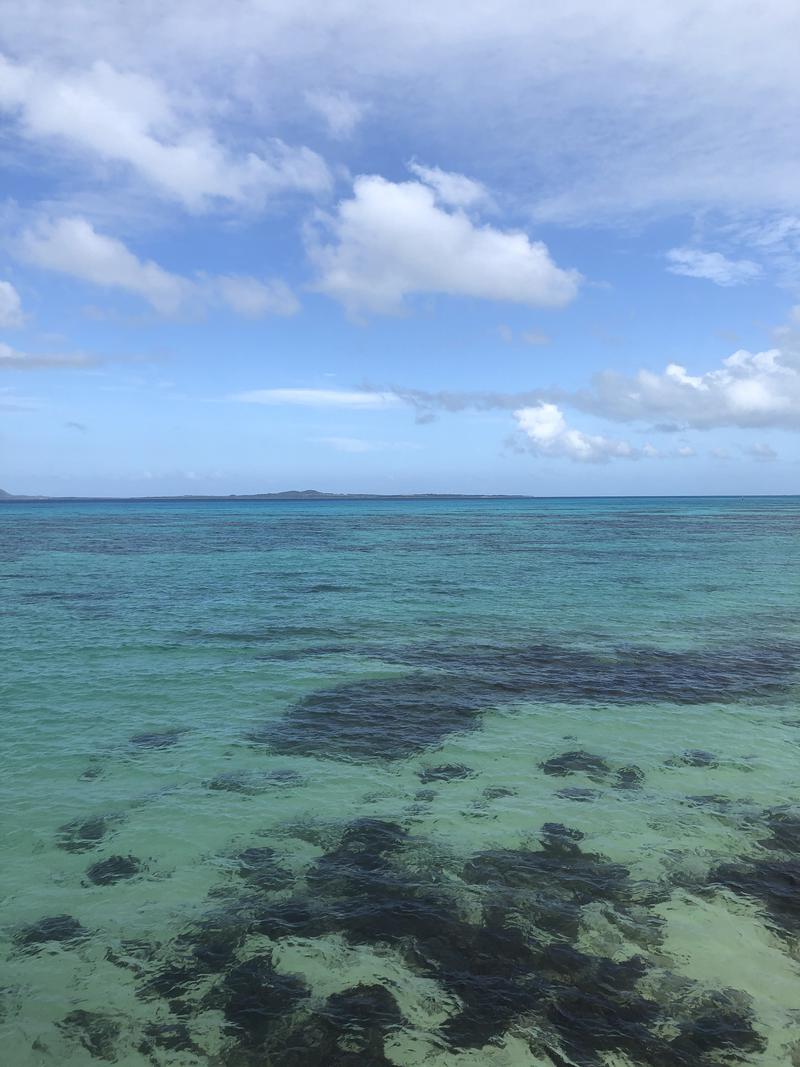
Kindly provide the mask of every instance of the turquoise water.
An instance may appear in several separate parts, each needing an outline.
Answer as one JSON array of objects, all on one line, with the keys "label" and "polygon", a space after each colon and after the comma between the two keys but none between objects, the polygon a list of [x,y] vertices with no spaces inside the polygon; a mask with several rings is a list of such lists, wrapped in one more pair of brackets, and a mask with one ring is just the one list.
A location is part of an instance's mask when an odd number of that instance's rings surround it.
[{"label": "turquoise water", "polygon": [[427,502],[6,504],[0,508],[4,864],[0,1047],[12,1067],[89,1064],[472,1067],[788,1064],[800,1062],[800,785],[797,768],[800,740],[800,498]]}]

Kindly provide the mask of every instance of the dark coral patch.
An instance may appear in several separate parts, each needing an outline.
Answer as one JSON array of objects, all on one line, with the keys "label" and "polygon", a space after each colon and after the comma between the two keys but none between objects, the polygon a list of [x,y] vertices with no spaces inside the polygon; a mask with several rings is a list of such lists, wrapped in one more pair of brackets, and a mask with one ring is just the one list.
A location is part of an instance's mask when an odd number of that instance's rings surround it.
[{"label": "dark coral patch", "polygon": [[599,798],[602,794],[598,791],[593,789],[578,787],[566,787],[556,791],[555,795],[563,799],[571,800],[577,802],[591,802]]},{"label": "dark coral patch", "polygon": [[418,773],[418,777],[423,784],[428,784],[432,782],[446,782],[464,779],[474,776],[474,771],[470,768],[462,764],[446,764],[425,768]]},{"label": "dark coral patch", "polygon": [[749,862],[736,862],[721,864],[710,873],[709,880],[713,886],[720,886],[760,902],[764,907],[773,924],[783,933],[795,936],[800,932],[800,858],[757,858]]},{"label": "dark coral patch", "polygon": [[794,855],[800,855],[800,812],[787,808],[779,808],[767,811],[766,820],[770,833],[768,838],[759,842],[766,848],[786,851]]},{"label": "dark coral patch", "polygon": [[499,786],[484,788],[482,795],[485,799],[490,800],[505,798],[515,796],[516,794],[516,790],[512,788]]},{"label": "dark coral patch", "polygon": [[108,1016],[100,1013],[77,1009],[67,1014],[58,1025],[68,1037],[80,1043],[94,1058],[112,1062],[116,1060],[115,1046],[120,1034],[120,1025]]},{"label": "dark coral patch", "polygon": [[132,878],[141,871],[141,862],[134,856],[115,855],[99,861],[89,867],[86,873],[88,880],[96,885],[103,886],[110,885],[122,880]]},{"label": "dark coral patch", "polygon": [[87,937],[89,933],[76,918],[66,914],[57,916],[46,917],[24,927],[14,935],[14,941],[20,947],[30,951],[36,951],[43,945],[51,943],[73,944]]},{"label": "dark coral patch", "polygon": [[575,773],[580,772],[603,777],[611,771],[607,762],[600,756],[581,750],[575,750],[562,753],[547,760],[539,765],[545,774],[556,776],[565,776]]},{"label": "dark coral patch", "polygon": [[678,1063],[691,1066],[696,1063],[719,1062],[718,1056],[723,1056],[725,1060],[741,1061],[744,1057],[765,1051],[766,1041],[753,1026],[751,1016],[734,1001],[742,999],[741,995],[731,994],[727,991],[719,991],[705,996],[694,1008],[688,1017],[680,1021],[678,1035],[673,1039],[671,1046]]},{"label": "dark coral patch", "polygon": [[139,1051],[144,1055],[152,1055],[157,1049],[176,1052],[190,1052],[201,1057],[202,1051],[193,1040],[187,1026],[182,1023],[152,1023],[145,1027],[144,1036],[139,1045]]},{"label": "dark coral patch", "polygon": [[116,819],[106,816],[95,816],[87,819],[76,819],[64,824],[58,829],[57,840],[58,847],[70,852],[78,853],[88,851],[97,847],[111,830]]},{"label": "dark coral patch", "polygon": [[737,647],[677,651],[630,646],[595,652],[555,645],[537,644],[518,647],[503,645],[429,645],[381,652],[386,658],[413,666],[450,671],[497,692],[497,700],[536,699],[569,702],[633,703],[659,701],[688,704],[735,700],[750,697],[764,697],[784,691],[792,676],[796,674],[799,645],[788,640],[782,644],[753,644]]},{"label": "dark coral patch", "polygon": [[620,789],[636,789],[641,787],[645,777],[644,772],[636,765],[628,765],[620,768],[616,771],[614,786]]},{"label": "dark coral patch", "polygon": [[291,883],[292,879],[291,873],[281,866],[276,857],[275,849],[265,846],[248,848],[238,855],[237,859],[239,876],[261,889],[266,890],[277,890],[285,887]]},{"label": "dark coral patch", "polygon": [[[758,1043],[746,1006],[722,1000],[713,1030],[712,1013],[692,998],[696,987],[690,980],[666,982],[658,1002],[644,993],[660,980],[641,956],[618,961],[577,950],[585,907],[602,902],[605,916],[643,944],[653,944],[653,930],[643,931],[642,905],[653,901],[652,891],[631,881],[628,869],[584,848],[582,832],[559,823],[546,823],[540,831],[540,847],[486,850],[472,855],[463,868],[463,880],[471,887],[469,915],[463,911],[464,902],[421,844],[399,823],[364,817],[344,826],[334,844],[310,866],[291,897],[275,898],[270,889],[247,877],[244,893],[221,892],[223,908],[190,928],[172,947],[175,958],[144,984],[141,995],[163,995],[175,1015],[189,1014],[195,1005],[223,1012],[228,1042],[224,1063],[239,1067],[390,1067],[384,1041],[403,1022],[393,996],[381,986],[356,986],[315,1005],[302,979],[277,971],[268,953],[241,960],[249,936],[261,934],[277,941],[287,937],[317,938],[336,933],[352,944],[392,945],[414,971],[433,979],[460,1004],[440,1031],[450,1048],[478,1049],[500,1039],[516,1021],[533,1027],[536,1049],[557,1063],[601,1067],[614,1052],[649,1067],[714,1067]],[[238,860],[270,870],[276,861],[271,848],[243,851]]]},{"label": "dark coral patch", "polygon": [[482,709],[491,701],[487,687],[445,676],[413,675],[389,679],[372,679],[314,693],[293,705],[282,719],[266,725],[251,736],[252,741],[268,745],[275,752],[351,760],[401,759],[438,745],[448,736],[477,727]]},{"label": "dark coral patch", "polygon": [[308,989],[298,977],[277,973],[268,954],[252,957],[234,966],[224,978],[221,990],[222,1008],[227,1024],[226,1028],[238,1045],[248,1049],[263,1049],[275,1030],[276,1022],[283,1020],[309,995]]},{"label": "dark coral patch", "polygon": [[681,766],[694,767],[715,768],[719,766],[717,758],[714,754],[702,749],[691,749],[685,751],[681,754],[666,761],[666,766]]}]

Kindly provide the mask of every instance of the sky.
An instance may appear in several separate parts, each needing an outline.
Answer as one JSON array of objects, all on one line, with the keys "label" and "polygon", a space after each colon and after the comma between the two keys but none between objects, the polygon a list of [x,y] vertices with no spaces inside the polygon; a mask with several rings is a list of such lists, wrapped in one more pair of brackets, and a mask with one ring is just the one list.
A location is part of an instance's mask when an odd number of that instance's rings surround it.
[{"label": "sky", "polygon": [[0,489],[23,495],[139,495],[281,491],[519,493],[537,495],[798,493],[800,487],[800,6],[793,0],[622,0],[378,2],[327,0],[138,1],[32,0],[3,8],[0,46]]}]

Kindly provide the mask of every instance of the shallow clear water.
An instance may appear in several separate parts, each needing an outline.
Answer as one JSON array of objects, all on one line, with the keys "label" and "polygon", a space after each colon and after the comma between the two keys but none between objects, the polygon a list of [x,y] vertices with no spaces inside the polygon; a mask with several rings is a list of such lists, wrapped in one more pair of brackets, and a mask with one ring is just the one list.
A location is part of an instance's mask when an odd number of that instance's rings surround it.
[{"label": "shallow clear water", "polygon": [[86,1064],[345,1065],[648,1065],[800,1062],[800,788],[797,771],[800,737],[800,498],[461,502],[14,504],[0,507],[4,863],[0,1048],[13,1066]]}]

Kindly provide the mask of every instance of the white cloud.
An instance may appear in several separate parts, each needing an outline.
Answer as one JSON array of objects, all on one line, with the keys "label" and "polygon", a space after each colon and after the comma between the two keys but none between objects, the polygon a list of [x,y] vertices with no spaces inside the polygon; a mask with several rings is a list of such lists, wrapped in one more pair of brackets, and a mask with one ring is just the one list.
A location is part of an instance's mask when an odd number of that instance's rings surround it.
[{"label": "white cloud", "polygon": [[692,428],[704,429],[727,426],[800,429],[800,355],[788,347],[755,353],[741,349],[724,360],[721,366],[708,372],[692,375],[681,364],[671,363],[662,374],[642,369],[632,378],[608,372],[596,376],[591,389],[562,397],[583,410],[620,421],[654,420],[669,421]]},{"label": "white cloud", "polygon": [[747,283],[758,279],[762,274],[762,268],[755,262],[748,260],[732,260],[717,252],[706,252],[689,248],[673,248],[667,254],[669,265],[667,269],[674,274],[709,280],[720,286],[727,287]]},{"label": "white cloud", "polygon": [[344,140],[352,135],[364,115],[364,106],[345,92],[332,92],[310,91],[305,94],[306,102],[324,119],[329,135],[334,138]]},{"label": "white cloud", "polygon": [[544,244],[532,241],[522,232],[502,231],[487,225],[477,225],[461,211],[447,211],[438,205],[432,189],[419,182],[394,183],[376,175],[356,178],[352,198],[340,202],[334,216],[317,216],[317,226],[308,232],[309,253],[319,272],[318,289],[341,301],[350,313],[401,313],[409,296],[426,292],[515,302],[530,305],[563,306],[575,297],[580,278],[577,272],[557,268]]},{"label": "white cloud", "polygon": [[21,326],[24,321],[20,297],[14,286],[9,281],[0,281],[0,328],[12,328]]},{"label": "white cloud", "polygon": [[462,174],[445,171],[438,167],[430,167],[413,161],[408,164],[408,168],[419,180],[433,189],[439,202],[449,207],[466,208],[478,206],[491,206],[493,202],[491,195],[483,184]]},{"label": "white cloud", "polygon": [[42,268],[59,272],[103,288],[119,289],[144,298],[159,314],[171,316],[223,303],[236,313],[253,318],[268,314],[290,315],[298,310],[299,304],[288,286],[278,279],[262,281],[246,276],[204,276],[193,279],[169,272],[151,260],[141,260],[119,240],[100,233],[85,218],[72,217],[55,220],[43,220],[23,233],[17,243],[17,249],[22,258]]},{"label": "white cloud", "polygon": [[21,134],[28,140],[58,143],[101,159],[126,165],[165,197],[178,201],[191,211],[205,211],[221,204],[259,208],[271,196],[291,190],[317,193],[330,187],[330,175],[323,159],[306,147],[293,148],[274,138],[260,146],[260,153],[250,151],[236,154],[228,150],[212,131],[179,115],[162,86],[153,78],[141,73],[122,73],[103,60],[82,71],[52,74],[38,66],[13,63],[0,55],[0,108],[17,116]]},{"label": "white cloud", "polygon": [[724,0],[654,0],[646,4],[623,0],[569,0],[561,5],[500,0],[490,5],[452,0],[429,4],[238,0],[234,20],[227,6],[207,0],[171,0],[170,4],[99,3],[95,0],[31,0],[3,8],[3,37],[11,54],[35,58],[49,70],[104,57],[119,70],[136,71],[169,85],[170,98],[200,117],[197,126],[269,128],[277,116],[286,124],[307,118],[306,89],[327,85],[380,108],[380,145],[385,148],[385,130],[406,154],[435,143],[439,160],[459,159],[459,168],[491,176],[491,184],[535,203],[538,217],[590,223],[613,216],[699,207],[736,212],[768,209],[797,212],[798,141],[794,129],[800,101],[800,66],[797,62],[797,6],[794,0],[774,0],[762,5]]},{"label": "white cloud", "polygon": [[549,457],[564,457],[577,462],[602,463],[614,458],[636,459],[641,454],[626,442],[611,439],[601,435],[591,435],[568,426],[562,412],[555,404],[540,402],[537,406],[518,409],[512,413],[519,427],[529,440],[528,448],[536,454]]},{"label": "white cloud", "polygon": [[84,218],[72,217],[51,222],[43,221],[23,234],[19,242],[19,251],[22,257],[37,266],[69,275],[105,288],[118,288],[141,296],[162,314],[176,314],[188,297],[188,284],[186,280],[165,270],[152,261],[141,261],[120,241],[97,232]]},{"label": "white cloud", "polygon": [[349,391],[306,388],[275,388],[248,391],[232,395],[230,399],[242,402],[269,405],[284,405],[321,408],[334,408],[360,410],[381,409],[398,406],[402,401],[392,392]]}]

